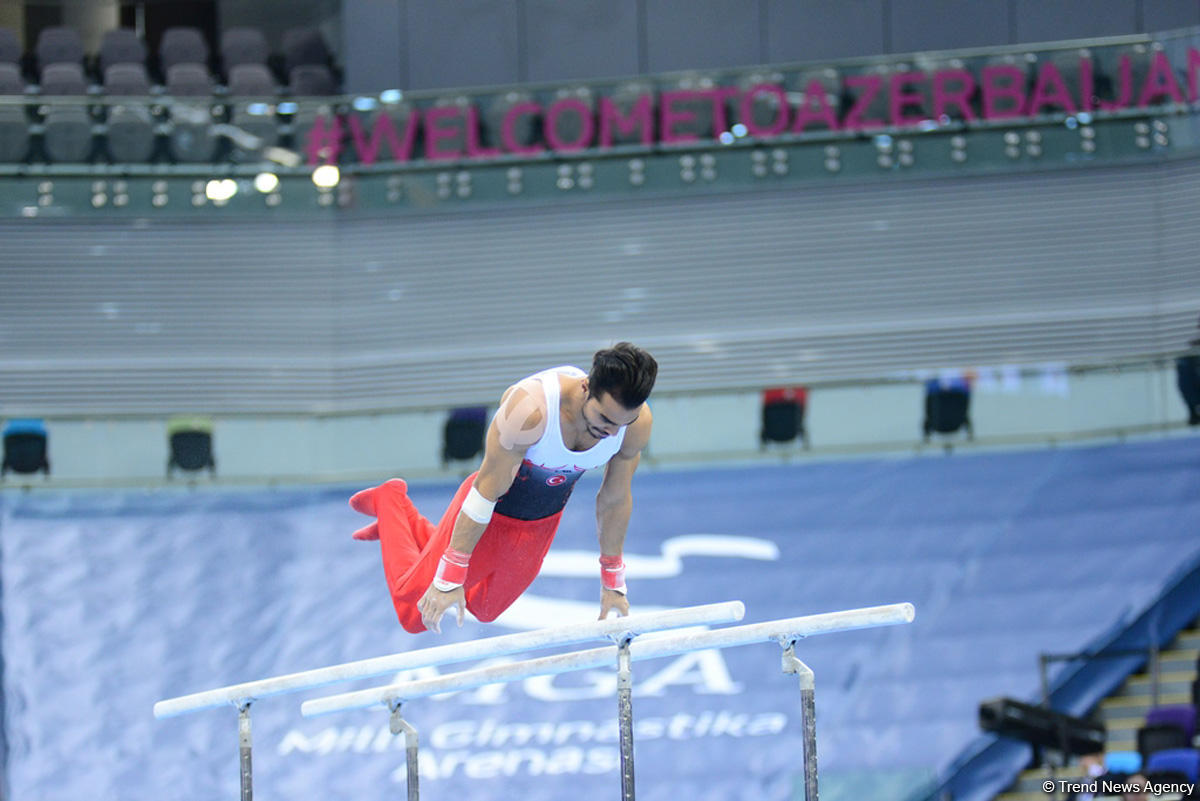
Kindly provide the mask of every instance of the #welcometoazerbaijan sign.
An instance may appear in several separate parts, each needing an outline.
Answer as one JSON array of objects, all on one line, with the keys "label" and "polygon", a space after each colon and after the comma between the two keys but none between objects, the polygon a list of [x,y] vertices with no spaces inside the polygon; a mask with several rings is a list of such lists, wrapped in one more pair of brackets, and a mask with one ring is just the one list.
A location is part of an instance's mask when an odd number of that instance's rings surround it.
[{"label": "#welcometoazerbaijan sign", "polygon": [[484,160],[504,155],[533,156],[547,152],[565,154],[610,149],[616,144],[705,144],[729,129],[736,118],[751,136],[763,140],[819,128],[831,131],[858,131],[882,128],[917,128],[927,121],[952,116],[967,121],[1029,118],[1050,111],[1073,113],[1152,107],[1167,102],[1196,102],[1200,77],[1200,50],[1188,48],[1185,63],[1173,65],[1165,52],[1155,52],[1136,72],[1130,55],[1121,56],[1114,76],[1102,78],[1111,86],[1111,100],[1095,96],[1101,79],[1090,57],[1081,58],[1069,81],[1053,61],[1040,63],[1032,87],[1027,87],[1026,70],[1007,64],[985,66],[975,72],[957,68],[937,71],[847,75],[837,88],[812,79],[800,92],[790,92],[776,83],[761,83],[748,88],[723,86],[697,90],[648,93],[621,102],[601,96],[595,104],[570,96],[546,105],[523,99],[485,118],[474,104],[405,109],[403,114],[378,113],[369,132],[357,114],[317,116],[306,135],[305,150],[310,164],[336,163],[345,152],[346,131],[358,162],[430,160]]}]

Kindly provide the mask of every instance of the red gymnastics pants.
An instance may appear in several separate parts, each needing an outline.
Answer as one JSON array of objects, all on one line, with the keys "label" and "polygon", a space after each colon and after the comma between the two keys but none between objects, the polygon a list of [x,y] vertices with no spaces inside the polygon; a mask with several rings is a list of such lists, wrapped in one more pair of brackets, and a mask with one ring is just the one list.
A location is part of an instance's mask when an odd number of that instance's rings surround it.
[{"label": "red gymnastics pants", "polygon": [[[399,621],[407,631],[414,633],[425,631],[417,605],[433,581],[439,560],[448,545],[463,502],[474,483],[474,473],[462,484],[436,527],[418,512],[408,496],[405,481],[392,479],[377,487],[361,491],[351,498],[350,505],[358,511],[378,517],[378,521],[354,533],[355,539],[380,539],[385,576]],[[536,520],[522,520],[495,513],[473,550],[464,587],[467,609],[480,621],[491,622],[512,604],[534,580],[553,540],[562,511],[551,516]],[[446,612],[447,617],[456,614],[452,608]]]}]

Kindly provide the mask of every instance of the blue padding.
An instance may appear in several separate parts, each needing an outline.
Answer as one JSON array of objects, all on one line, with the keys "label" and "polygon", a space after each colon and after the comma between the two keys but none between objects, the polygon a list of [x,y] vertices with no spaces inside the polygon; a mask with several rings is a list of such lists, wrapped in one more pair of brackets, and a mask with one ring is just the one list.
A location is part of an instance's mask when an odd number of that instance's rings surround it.
[{"label": "blue padding", "polygon": [[7,421],[4,427],[3,434],[19,433],[32,433],[45,435],[47,430],[42,419],[38,418],[14,418]]},{"label": "blue padding", "polygon": [[1160,751],[1150,754],[1146,762],[1146,772],[1151,774],[1170,771],[1183,774],[1187,777],[1189,782],[1195,783],[1200,777],[1200,752],[1193,748],[1180,748]]},{"label": "blue padding", "polygon": [[1142,764],[1142,758],[1140,753],[1136,751],[1113,751],[1105,754],[1105,767],[1108,772],[1119,774],[1134,774],[1141,770]]},{"label": "blue padding", "polygon": [[[1036,698],[1038,652],[1163,642],[1200,608],[1200,451],[1192,438],[1124,446],[905,460],[873,460],[799,466],[645,472],[635,478],[633,514],[625,547],[634,610],[743,599],[748,622],[907,600],[918,608],[913,626],[810,638],[797,653],[815,672],[823,795],[891,800],[941,776],[959,801],[1008,783],[1029,756],[1022,745],[978,736],[978,702],[999,695]],[[225,708],[156,723],[149,713],[155,700],[203,689],[398,651],[595,617],[598,611],[594,496],[597,476],[569,504],[542,574],[511,613],[489,627],[471,621],[439,635],[408,635],[396,624],[375,544],[352,541],[348,534],[365,523],[345,502],[355,487],[249,490],[0,493],[8,782],[12,798],[64,801],[82,798],[234,798],[238,793],[235,713]],[[778,646],[766,645],[635,664],[638,797],[643,801],[790,801],[795,798],[802,735],[795,678],[781,674]],[[498,801],[613,797],[618,786],[612,671],[592,671],[405,704],[406,717],[421,730],[425,789],[430,797]],[[255,779],[261,796],[275,798],[377,798],[402,794],[404,752],[388,734],[386,711],[349,713],[311,721],[298,717],[297,702],[318,692],[260,700],[254,707]],[[1120,681],[1133,665],[1119,660],[1064,667],[1052,674],[1059,707],[1080,713]],[[439,518],[456,485],[413,486],[410,495],[426,517]],[[391,676],[329,691],[380,684]]]}]

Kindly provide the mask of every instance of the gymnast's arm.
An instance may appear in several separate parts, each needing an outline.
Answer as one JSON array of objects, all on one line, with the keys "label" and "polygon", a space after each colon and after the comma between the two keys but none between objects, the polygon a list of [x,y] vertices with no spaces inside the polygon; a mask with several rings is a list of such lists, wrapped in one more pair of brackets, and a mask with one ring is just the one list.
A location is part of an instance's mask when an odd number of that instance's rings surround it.
[{"label": "gymnast's arm", "polygon": [[[529,447],[544,434],[546,419],[546,400],[540,383],[537,379],[512,385],[505,393],[487,434],[483,461],[474,482],[474,489],[487,502],[493,503],[510,488]],[[440,632],[440,619],[446,610],[453,606],[458,606],[458,624],[462,624],[465,614],[465,595],[462,585],[444,592],[431,585],[417,605],[426,628]],[[464,511],[460,511],[452,531],[450,549],[469,556],[487,527],[487,522],[479,522]]]},{"label": "gymnast's arm", "polygon": [[623,563],[621,559],[625,537],[632,510],[632,477],[640,461],[641,453],[649,442],[652,419],[649,407],[644,405],[638,417],[626,430],[621,449],[608,463],[596,503],[596,512],[602,567],[613,560],[621,564],[621,590],[602,586],[600,620],[604,619],[613,608],[621,615],[629,614],[629,604],[623,586]]}]

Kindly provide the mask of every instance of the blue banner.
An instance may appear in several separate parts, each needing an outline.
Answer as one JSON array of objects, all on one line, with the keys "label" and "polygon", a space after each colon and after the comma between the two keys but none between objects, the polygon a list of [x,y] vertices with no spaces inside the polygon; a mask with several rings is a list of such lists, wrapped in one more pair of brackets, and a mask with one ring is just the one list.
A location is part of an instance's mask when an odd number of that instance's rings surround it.
[{"label": "blue banner", "polygon": [[[800,643],[797,654],[816,671],[817,727],[823,798],[851,797],[876,780],[871,798],[895,798],[946,766],[977,736],[975,709],[987,696],[1030,696],[1037,688],[1036,653],[1077,649],[1156,598],[1176,564],[1200,550],[1193,533],[1200,529],[1199,461],[1187,440],[1116,448],[787,467],[647,473],[635,479],[635,510],[625,552],[634,611],[742,599],[750,622],[901,601],[915,602],[918,620],[909,626],[815,637]],[[591,477],[575,493],[542,574],[522,599],[497,622],[410,636],[395,622],[376,544],[348,538],[364,521],[345,505],[352,488],[327,489],[6,493],[0,497],[8,780],[14,801],[237,798],[238,786],[237,713],[231,706],[156,722],[150,709],[160,699],[245,681],[438,644],[593,619],[600,609]],[[781,671],[780,647],[770,643],[635,663],[634,707],[638,795],[644,801],[783,801],[796,798],[802,774],[798,685]],[[495,801],[616,797],[619,787],[614,669],[603,669],[496,685],[405,704],[405,717],[420,730],[422,796]],[[256,794],[263,799],[400,798],[405,780],[403,738],[391,737],[383,708],[303,719],[298,704],[308,698],[462,669],[456,664],[260,700],[252,708]],[[411,488],[417,508],[436,519],[451,497],[452,484]]]}]

